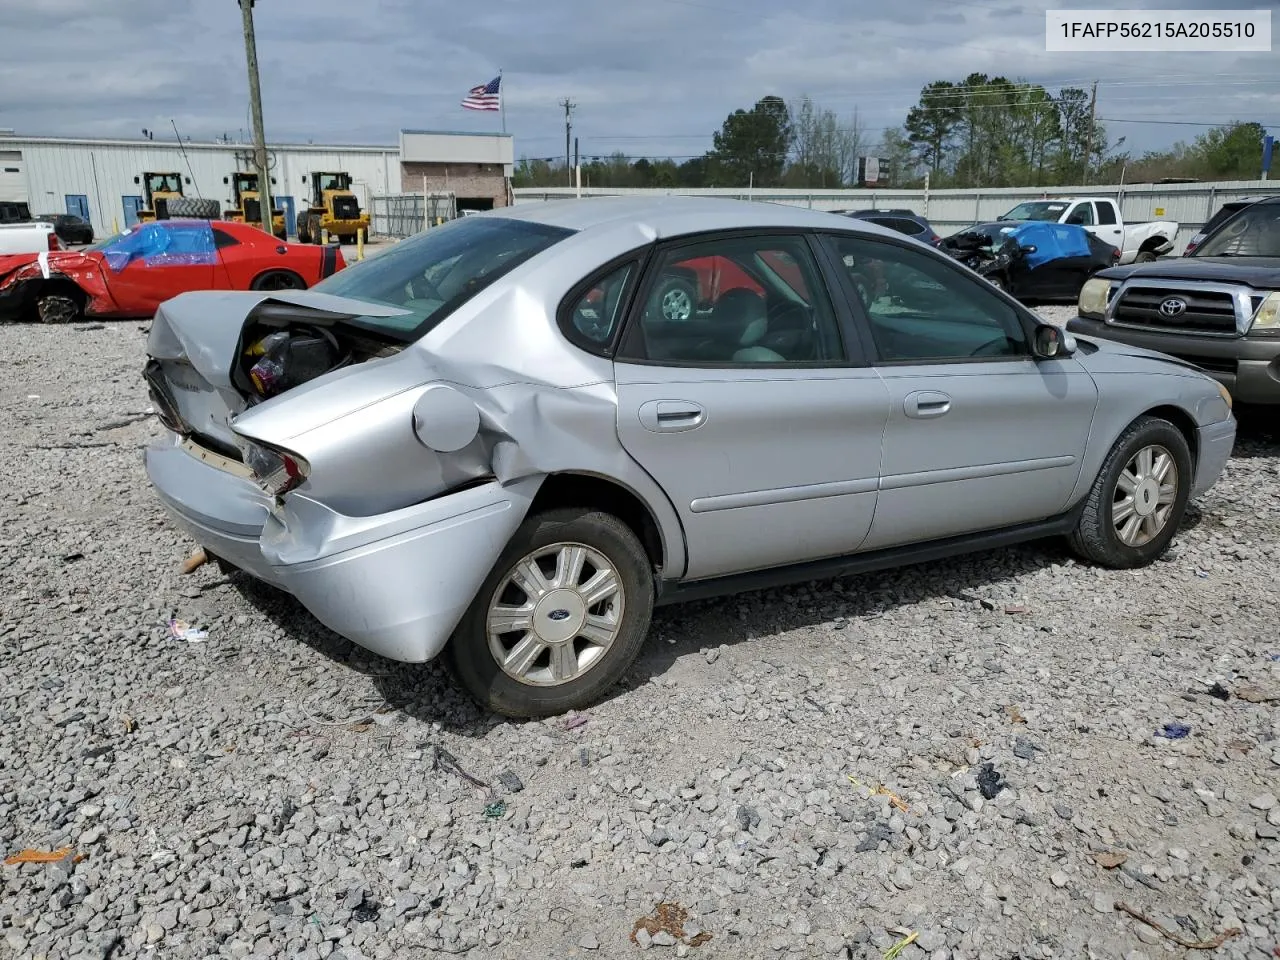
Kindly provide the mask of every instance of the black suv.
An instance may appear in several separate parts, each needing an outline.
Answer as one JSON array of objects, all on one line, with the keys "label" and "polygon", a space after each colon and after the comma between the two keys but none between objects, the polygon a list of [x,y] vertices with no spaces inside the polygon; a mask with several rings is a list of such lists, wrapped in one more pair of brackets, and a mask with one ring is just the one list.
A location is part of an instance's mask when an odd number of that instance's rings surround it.
[{"label": "black suv", "polygon": [[37,216],[35,220],[49,223],[54,226],[55,232],[61,241],[68,246],[75,244],[93,244],[94,236],[93,227],[89,222],[78,216],[70,214],[50,214]]},{"label": "black suv", "polygon": [[865,220],[915,238],[936,247],[941,243],[942,238],[934,231],[929,222],[909,209],[866,209],[853,211],[833,211],[852,218]]},{"label": "black suv", "polygon": [[1237,402],[1249,404],[1280,404],[1280,195],[1245,203],[1211,227],[1188,256],[1106,269],[1085,284],[1078,299],[1078,317],[1068,321],[1067,330],[1157,351],[1195,363],[1228,388]]}]

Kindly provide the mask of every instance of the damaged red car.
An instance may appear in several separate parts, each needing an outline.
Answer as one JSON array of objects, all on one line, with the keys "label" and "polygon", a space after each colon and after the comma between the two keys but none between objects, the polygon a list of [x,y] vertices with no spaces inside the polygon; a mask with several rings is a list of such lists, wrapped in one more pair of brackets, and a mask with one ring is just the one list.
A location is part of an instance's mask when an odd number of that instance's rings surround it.
[{"label": "damaged red car", "polygon": [[39,320],[46,323],[65,323],[81,317],[151,317],[160,303],[189,290],[260,290],[305,289],[346,266],[338,246],[295,245],[280,241],[253,224],[174,219],[140,224],[94,245],[75,251],[55,251],[0,257],[0,320]]}]

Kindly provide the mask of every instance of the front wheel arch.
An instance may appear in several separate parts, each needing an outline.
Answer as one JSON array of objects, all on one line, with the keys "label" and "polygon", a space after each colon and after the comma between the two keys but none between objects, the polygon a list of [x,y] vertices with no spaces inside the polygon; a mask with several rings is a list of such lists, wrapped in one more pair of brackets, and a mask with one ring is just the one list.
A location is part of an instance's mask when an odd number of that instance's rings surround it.
[{"label": "front wheel arch", "polygon": [[[254,277],[249,289],[256,291],[297,289],[302,290],[308,288],[305,280],[295,271],[289,269],[271,268],[260,273]],[[288,279],[288,285],[276,285],[272,282],[277,278]]]},{"label": "front wheel arch", "polygon": [[39,280],[29,283],[21,312],[28,320],[42,322],[51,322],[44,319],[41,310],[41,301],[47,297],[66,297],[75,303],[78,315],[82,317],[90,298],[86,291],[73,280],[66,276],[54,274],[49,280]]}]

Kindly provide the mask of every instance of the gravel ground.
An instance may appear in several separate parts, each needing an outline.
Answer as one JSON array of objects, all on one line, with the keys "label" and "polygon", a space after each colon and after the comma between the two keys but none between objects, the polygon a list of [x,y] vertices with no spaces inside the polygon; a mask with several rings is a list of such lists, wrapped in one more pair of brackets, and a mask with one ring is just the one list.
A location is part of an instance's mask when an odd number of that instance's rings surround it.
[{"label": "gravel ground", "polygon": [[[0,436],[5,437],[0,534],[0,853],[71,848],[62,862],[0,866],[0,955],[23,957],[413,958],[463,953],[480,957],[669,955],[697,957],[878,957],[914,932],[899,958],[1181,958],[1187,951],[1114,904],[1121,900],[1189,943],[1240,930],[1208,956],[1264,960],[1280,943],[1280,708],[1277,624],[1280,444],[1274,433],[1247,426],[1223,480],[1196,505],[1168,561],[1123,574],[1080,566],[1056,543],[660,611],[645,655],[615,696],[582,715],[543,722],[497,722],[462,699],[436,665],[403,666],[372,658],[328,633],[290,600],[207,566],[184,578],[177,569],[191,546],[167,523],[146,485],[139,450],[157,432],[140,378],[145,324],[72,328],[0,326]],[[174,615],[209,633],[202,642],[171,639],[164,623]],[[1157,736],[1168,723],[1190,728],[1182,739]]]}]

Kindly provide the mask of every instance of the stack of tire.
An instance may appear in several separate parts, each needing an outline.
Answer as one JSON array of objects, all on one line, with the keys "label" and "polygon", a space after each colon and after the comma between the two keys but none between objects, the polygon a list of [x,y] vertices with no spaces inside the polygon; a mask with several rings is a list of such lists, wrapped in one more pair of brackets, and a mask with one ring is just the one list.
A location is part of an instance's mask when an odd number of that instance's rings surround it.
[{"label": "stack of tire", "polygon": [[168,203],[169,219],[195,219],[216,220],[221,219],[221,206],[218,200],[212,199],[185,197],[172,198]]}]

